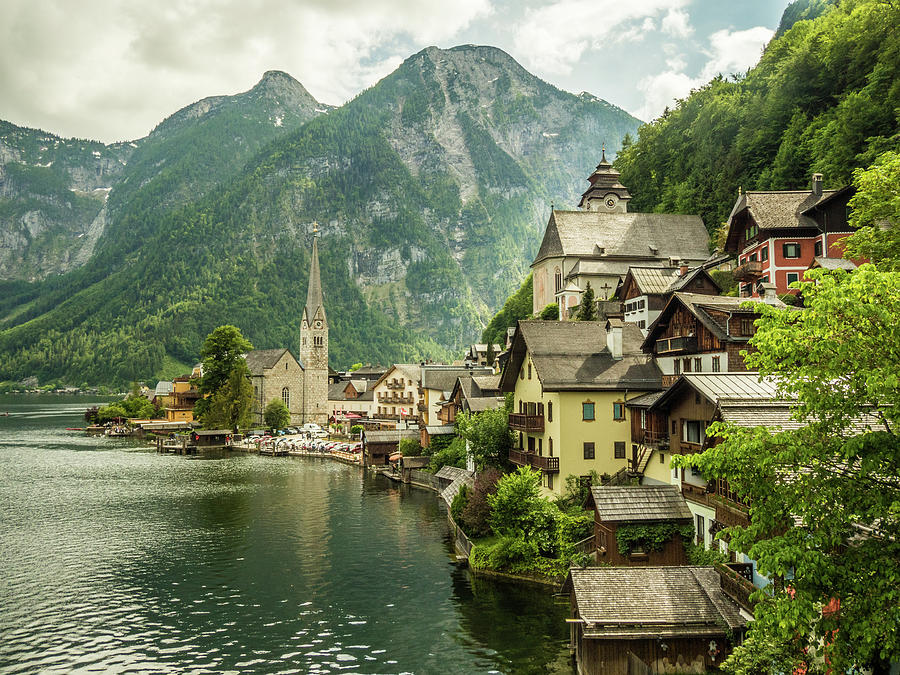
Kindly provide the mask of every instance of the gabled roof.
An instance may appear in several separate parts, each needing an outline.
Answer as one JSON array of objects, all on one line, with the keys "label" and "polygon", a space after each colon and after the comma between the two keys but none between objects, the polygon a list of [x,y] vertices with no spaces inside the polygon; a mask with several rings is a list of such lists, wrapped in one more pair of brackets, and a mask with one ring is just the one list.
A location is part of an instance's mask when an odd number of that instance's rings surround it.
[{"label": "gabled roof", "polygon": [[477,397],[467,399],[467,404],[470,412],[476,413],[485,411],[486,410],[495,410],[503,407],[505,403],[505,397],[499,396],[501,397],[488,396],[490,397]]},{"label": "gabled roof", "polygon": [[343,381],[329,385],[328,390],[328,401],[342,401],[347,400],[345,391],[347,383]]},{"label": "gabled roof", "polygon": [[351,379],[349,382],[358,393],[362,393],[368,390],[369,380],[363,379]]},{"label": "gabled roof", "polygon": [[720,287],[711,276],[705,267],[700,266],[689,269],[685,274],[681,274],[681,267],[673,267],[630,266],[623,285],[631,278],[641,295],[664,294],[679,291],[695,280],[699,276],[704,276],[721,292]]},{"label": "gabled roof", "polygon": [[651,405],[654,410],[664,410],[686,390],[696,391],[715,406],[726,400],[769,402],[778,400],[777,387],[775,379],[762,377],[757,372],[726,372],[722,373],[684,373]]},{"label": "gabled roof", "polygon": [[607,346],[606,322],[556,321],[520,321],[514,336],[510,359],[504,369],[501,380],[501,390],[505,392],[514,391],[517,378],[526,354],[530,356],[544,391],[580,390],[584,391],[629,389],[634,390],[653,390],[661,388],[661,372],[653,361],[639,350],[643,335],[635,323],[626,323],[622,328],[623,357],[614,359]]},{"label": "gabled roof", "polygon": [[[569,211],[553,210],[549,219],[541,246],[532,266],[546,258],[567,256],[584,257],[622,257],[650,259],[675,257],[702,261],[708,258],[708,234],[701,218],[695,215],[660,214],[654,213],[612,213],[593,211]],[[598,256],[597,245],[602,246],[604,252]]]},{"label": "gabled roof", "polygon": [[444,465],[434,476],[440,479],[454,480],[457,478],[463,477],[474,478],[474,473],[462,468],[449,465]]},{"label": "gabled roof", "polygon": [[675,292],[670,298],[658,317],[650,325],[642,348],[649,350],[657,338],[658,333],[662,330],[677,307],[683,306],[701,322],[719,340],[731,342],[746,342],[750,336],[732,336],[725,322],[711,314],[708,310],[754,315],[756,313],[752,305],[743,308],[744,303],[765,302],[780,309],[788,307],[780,300],[765,300],[761,298],[742,298],[730,296],[719,296],[680,292]]},{"label": "gabled roof", "polygon": [[500,381],[500,374],[478,375],[472,376],[472,381],[478,392],[480,394],[486,391],[499,391]]},{"label": "gabled roof", "polygon": [[488,367],[475,367],[471,368],[463,367],[433,366],[426,365],[421,367],[421,384],[423,388],[448,392],[452,391],[457,380],[460,377],[472,376],[476,374],[484,376],[491,374],[492,369]]},{"label": "gabled roof", "polygon": [[172,381],[159,381],[156,386],[155,391],[155,396],[165,396],[170,394],[174,391],[174,386]]},{"label": "gabled roof", "polygon": [[645,522],[650,521],[691,520],[692,515],[679,488],[672,485],[641,485],[637,486],[592,486],[591,491],[592,499],[599,519],[606,522]]},{"label": "gabled roof", "polygon": [[401,430],[381,430],[363,431],[363,438],[367,444],[376,443],[390,443],[396,445],[398,441],[406,438],[415,439],[419,439],[419,431],[412,429],[405,429]]},{"label": "gabled roof", "polygon": [[299,364],[299,362],[287,348],[280,348],[278,349],[255,350],[245,354],[245,360],[251,375],[262,375],[264,369],[270,369],[274,367],[286,352]]},{"label": "gabled roof", "polygon": [[372,386],[373,389],[384,381],[396,377],[402,377],[409,380],[418,385],[420,381],[421,371],[419,364],[393,364]]},{"label": "gabled roof", "polygon": [[451,483],[441,492],[441,496],[449,508],[452,504],[453,500],[463,485],[469,486],[470,491],[474,486],[475,481],[473,475],[468,472],[464,472],[464,474],[456,476]]},{"label": "gabled roof", "polygon": [[713,567],[669,566],[665,567],[602,567],[572,568],[562,590],[574,590],[578,614],[585,623],[583,633],[585,638],[616,639],[646,637],[703,636],[723,635],[727,630],[743,629],[747,625],[736,604],[722,592],[719,575]]},{"label": "gabled roof", "polygon": [[820,268],[828,270],[842,269],[848,271],[853,271],[858,267],[853,261],[843,258],[836,258],[819,256],[814,258],[811,268]]}]

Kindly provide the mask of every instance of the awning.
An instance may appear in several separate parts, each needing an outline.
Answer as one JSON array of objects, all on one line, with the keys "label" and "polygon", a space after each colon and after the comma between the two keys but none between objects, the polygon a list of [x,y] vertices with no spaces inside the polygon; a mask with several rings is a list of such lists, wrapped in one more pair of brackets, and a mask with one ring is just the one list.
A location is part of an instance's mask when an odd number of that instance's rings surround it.
[{"label": "awning", "polygon": [[402,457],[402,453],[395,453],[389,456],[389,461],[399,461]]},{"label": "awning", "polygon": [[349,412],[344,415],[345,420],[346,419],[361,419],[361,416],[357,414],[350,412]]}]

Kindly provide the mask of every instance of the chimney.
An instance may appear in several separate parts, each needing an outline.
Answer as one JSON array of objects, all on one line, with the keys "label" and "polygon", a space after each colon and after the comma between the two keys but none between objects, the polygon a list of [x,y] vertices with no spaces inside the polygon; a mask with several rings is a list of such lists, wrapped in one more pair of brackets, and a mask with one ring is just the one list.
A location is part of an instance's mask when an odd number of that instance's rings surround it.
[{"label": "chimney", "polygon": [[617,360],[623,358],[623,321],[620,319],[608,319],[606,325],[606,332],[607,346],[613,358]]},{"label": "chimney", "polygon": [[775,284],[768,282],[763,282],[758,284],[757,291],[762,301],[768,304],[774,304],[778,301],[777,292],[777,288]]},{"label": "chimney", "polygon": [[817,196],[821,196],[823,191],[822,184],[823,176],[819,173],[814,173],[812,176],[812,193]]},{"label": "chimney", "polygon": [[686,260],[681,260],[679,266],[679,276],[683,277],[688,273],[689,269],[688,264]]}]

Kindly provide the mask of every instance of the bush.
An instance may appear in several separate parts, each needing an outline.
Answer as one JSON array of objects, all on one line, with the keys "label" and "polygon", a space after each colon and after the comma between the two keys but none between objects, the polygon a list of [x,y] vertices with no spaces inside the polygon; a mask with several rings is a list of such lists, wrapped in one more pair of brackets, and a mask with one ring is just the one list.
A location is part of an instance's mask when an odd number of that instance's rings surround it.
[{"label": "bush", "polygon": [[478,538],[485,537],[491,534],[490,517],[490,506],[488,502],[488,497],[496,492],[498,482],[502,476],[499,470],[492,467],[483,471],[476,477],[474,486],[462,515],[463,519],[466,524],[466,532],[471,537]]},{"label": "bush", "polygon": [[437,473],[442,467],[447,465],[465,469],[466,463],[466,454],[465,441],[459,437],[454,437],[452,441],[443,448],[435,450],[431,456],[429,466],[429,470],[433,473]]},{"label": "bush", "polygon": [[357,435],[361,434],[364,430],[364,426],[357,424],[356,425],[352,425],[350,429],[350,433],[353,435]]},{"label": "bush", "polygon": [[275,398],[268,403],[264,411],[264,419],[267,426],[273,429],[281,429],[288,425],[290,418],[290,414],[288,409],[280,398]]},{"label": "bush", "polygon": [[558,320],[559,316],[559,307],[558,303],[550,303],[543,308],[540,313],[539,318],[542,320],[548,320],[553,321]]},{"label": "bush", "polygon": [[422,447],[417,439],[409,438],[402,438],[399,443],[399,451],[404,457],[411,456],[420,456],[422,453]]},{"label": "bush", "polygon": [[462,484],[453,499],[451,504],[450,511],[451,516],[456,523],[466,531],[464,520],[463,513],[469,499],[469,495],[470,491],[468,485]]},{"label": "bush", "polygon": [[514,473],[505,475],[498,481],[496,492],[487,498],[491,509],[490,522],[492,530],[499,535],[513,535],[523,533],[532,529],[532,517],[537,510],[541,508],[540,485],[540,472],[527,467],[521,467]]}]

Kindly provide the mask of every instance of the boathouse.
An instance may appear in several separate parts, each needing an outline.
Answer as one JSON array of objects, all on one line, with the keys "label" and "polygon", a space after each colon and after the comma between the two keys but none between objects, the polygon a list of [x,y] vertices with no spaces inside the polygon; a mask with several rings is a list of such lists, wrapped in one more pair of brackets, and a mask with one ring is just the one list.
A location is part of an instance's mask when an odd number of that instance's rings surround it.
[{"label": "boathouse", "polygon": [[568,621],[571,627],[571,646],[575,652],[579,675],[627,675],[631,673],[703,673],[719,667],[746,631],[747,619],[721,588],[719,575],[713,567],[589,567],[571,569],[563,588],[570,597],[572,616]]}]

